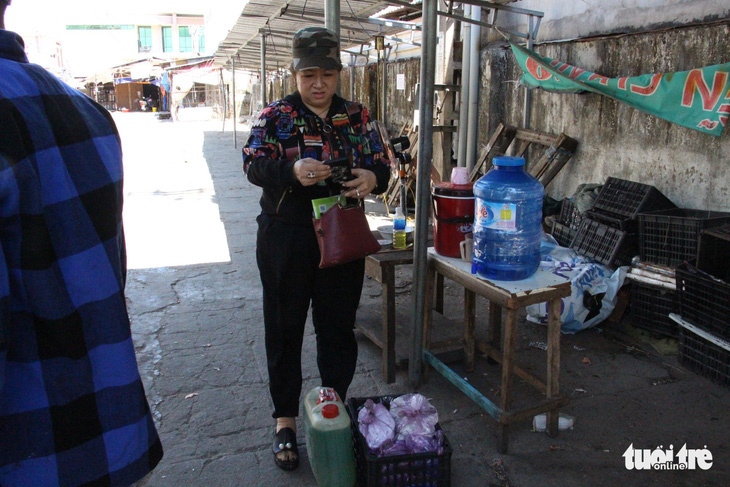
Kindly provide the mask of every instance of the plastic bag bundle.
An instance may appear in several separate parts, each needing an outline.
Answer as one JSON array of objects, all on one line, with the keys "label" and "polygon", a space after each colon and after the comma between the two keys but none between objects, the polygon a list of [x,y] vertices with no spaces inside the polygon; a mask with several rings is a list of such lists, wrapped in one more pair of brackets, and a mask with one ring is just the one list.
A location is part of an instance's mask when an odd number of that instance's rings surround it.
[{"label": "plastic bag bundle", "polygon": [[406,394],[393,399],[390,403],[390,410],[383,404],[374,402],[370,399],[366,400],[358,413],[358,427],[372,453],[379,457],[431,452],[443,453],[444,437],[443,431],[435,429],[438,419],[438,412],[422,394]]},{"label": "plastic bag bundle", "polygon": [[420,394],[405,394],[393,400],[390,406],[390,412],[396,420],[397,440],[403,440],[410,435],[418,435],[429,436],[435,433],[435,426],[438,422],[438,414],[435,407],[431,405],[427,398]]},{"label": "plastic bag bundle", "polygon": [[375,403],[369,398],[358,413],[358,424],[359,430],[363,435],[368,445],[371,450],[377,450],[391,443],[395,436],[395,421],[392,415],[384,405],[379,403]]}]

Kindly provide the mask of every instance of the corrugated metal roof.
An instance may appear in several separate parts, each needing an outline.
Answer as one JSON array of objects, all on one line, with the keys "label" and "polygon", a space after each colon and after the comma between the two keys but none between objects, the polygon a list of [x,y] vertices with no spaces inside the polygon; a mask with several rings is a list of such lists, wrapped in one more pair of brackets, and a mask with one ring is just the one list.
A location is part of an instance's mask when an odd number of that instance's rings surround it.
[{"label": "corrugated metal roof", "polygon": [[[215,55],[215,65],[230,67],[233,56],[236,68],[250,69],[258,71],[261,67],[261,30],[265,32],[267,69],[287,68],[291,60],[291,38],[296,31],[303,27],[315,25],[324,25],[324,0],[250,0],[243,8],[233,28],[219,45]],[[361,45],[370,43],[375,35],[391,35],[408,30],[420,29],[420,24],[411,22],[399,23],[382,20],[370,20],[369,17],[397,3],[375,0],[342,0],[340,6],[340,33],[343,49],[352,48],[358,49]],[[413,6],[420,11],[420,3]],[[404,3],[398,2],[401,9]]]}]

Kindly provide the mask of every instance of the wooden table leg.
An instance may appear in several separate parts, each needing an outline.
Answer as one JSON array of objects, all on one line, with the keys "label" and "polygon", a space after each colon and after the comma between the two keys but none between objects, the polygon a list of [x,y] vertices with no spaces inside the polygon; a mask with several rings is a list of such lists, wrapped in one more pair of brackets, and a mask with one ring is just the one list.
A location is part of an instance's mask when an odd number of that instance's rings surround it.
[{"label": "wooden table leg", "polygon": [[[559,395],[560,360],[561,304],[561,299],[557,298],[548,302],[547,348],[547,372],[546,395],[547,399]],[[553,437],[558,435],[559,429],[559,409],[554,409],[547,412],[547,432],[549,436]]]},{"label": "wooden table leg", "polygon": [[[487,343],[497,350],[501,350],[502,307],[493,302],[489,302],[488,317],[487,339]],[[489,363],[496,363],[491,358]]]},{"label": "wooden table leg", "polygon": [[393,265],[381,265],[381,282],[383,297],[382,304],[383,308],[382,335],[382,351],[381,368],[385,382],[389,384],[395,382],[395,364],[396,360],[395,349],[395,328],[396,324],[395,313],[395,274]]},{"label": "wooden table leg", "polygon": [[475,306],[476,296],[474,292],[464,288],[464,342],[465,368],[467,372],[472,372],[475,367],[475,338],[474,334],[475,330]]},{"label": "wooden table leg", "polygon": [[[504,335],[502,365],[502,373],[500,393],[500,406],[502,411],[509,411],[512,397],[512,382],[517,336],[517,311],[513,309],[507,309],[504,331]],[[497,432],[497,448],[500,453],[506,453],[508,448],[509,425],[500,421]]]},{"label": "wooden table leg", "polygon": [[434,304],[433,308],[439,313],[443,314],[444,296],[444,276],[440,274],[436,274],[436,279],[434,300]]}]

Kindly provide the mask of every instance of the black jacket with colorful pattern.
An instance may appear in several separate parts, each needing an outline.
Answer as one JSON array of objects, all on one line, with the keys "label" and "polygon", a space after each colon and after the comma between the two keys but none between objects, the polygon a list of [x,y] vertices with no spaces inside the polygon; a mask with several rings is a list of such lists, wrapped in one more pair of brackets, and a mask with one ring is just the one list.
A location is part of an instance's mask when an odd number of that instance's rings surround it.
[{"label": "black jacket with colorful pattern", "polygon": [[287,223],[312,226],[312,199],[330,196],[330,191],[324,182],[307,187],[302,186],[293,173],[293,166],[297,160],[308,157],[322,161],[346,156],[346,151],[353,151],[353,166],[371,170],[375,175],[378,182],[373,194],[383,193],[387,188],[390,176],[390,165],[384,155],[383,141],[366,108],[359,104],[334,95],[329,112],[323,120],[305,106],[299,93],[296,92],[267,106],[253,124],[249,138],[243,149],[243,168],[250,182],[263,188],[263,193],[260,201],[262,212]]}]

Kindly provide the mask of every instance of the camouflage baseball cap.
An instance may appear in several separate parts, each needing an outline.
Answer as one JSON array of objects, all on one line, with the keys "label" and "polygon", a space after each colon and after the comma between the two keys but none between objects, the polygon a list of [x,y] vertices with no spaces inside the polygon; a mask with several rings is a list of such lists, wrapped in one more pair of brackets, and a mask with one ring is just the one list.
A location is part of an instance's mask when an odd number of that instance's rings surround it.
[{"label": "camouflage baseball cap", "polygon": [[318,68],[327,69],[335,69],[340,70],[342,66],[340,58],[339,40],[336,34],[330,30],[323,27],[307,27],[301,29],[294,34],[292,46],[292,69],[295,71]]}]

